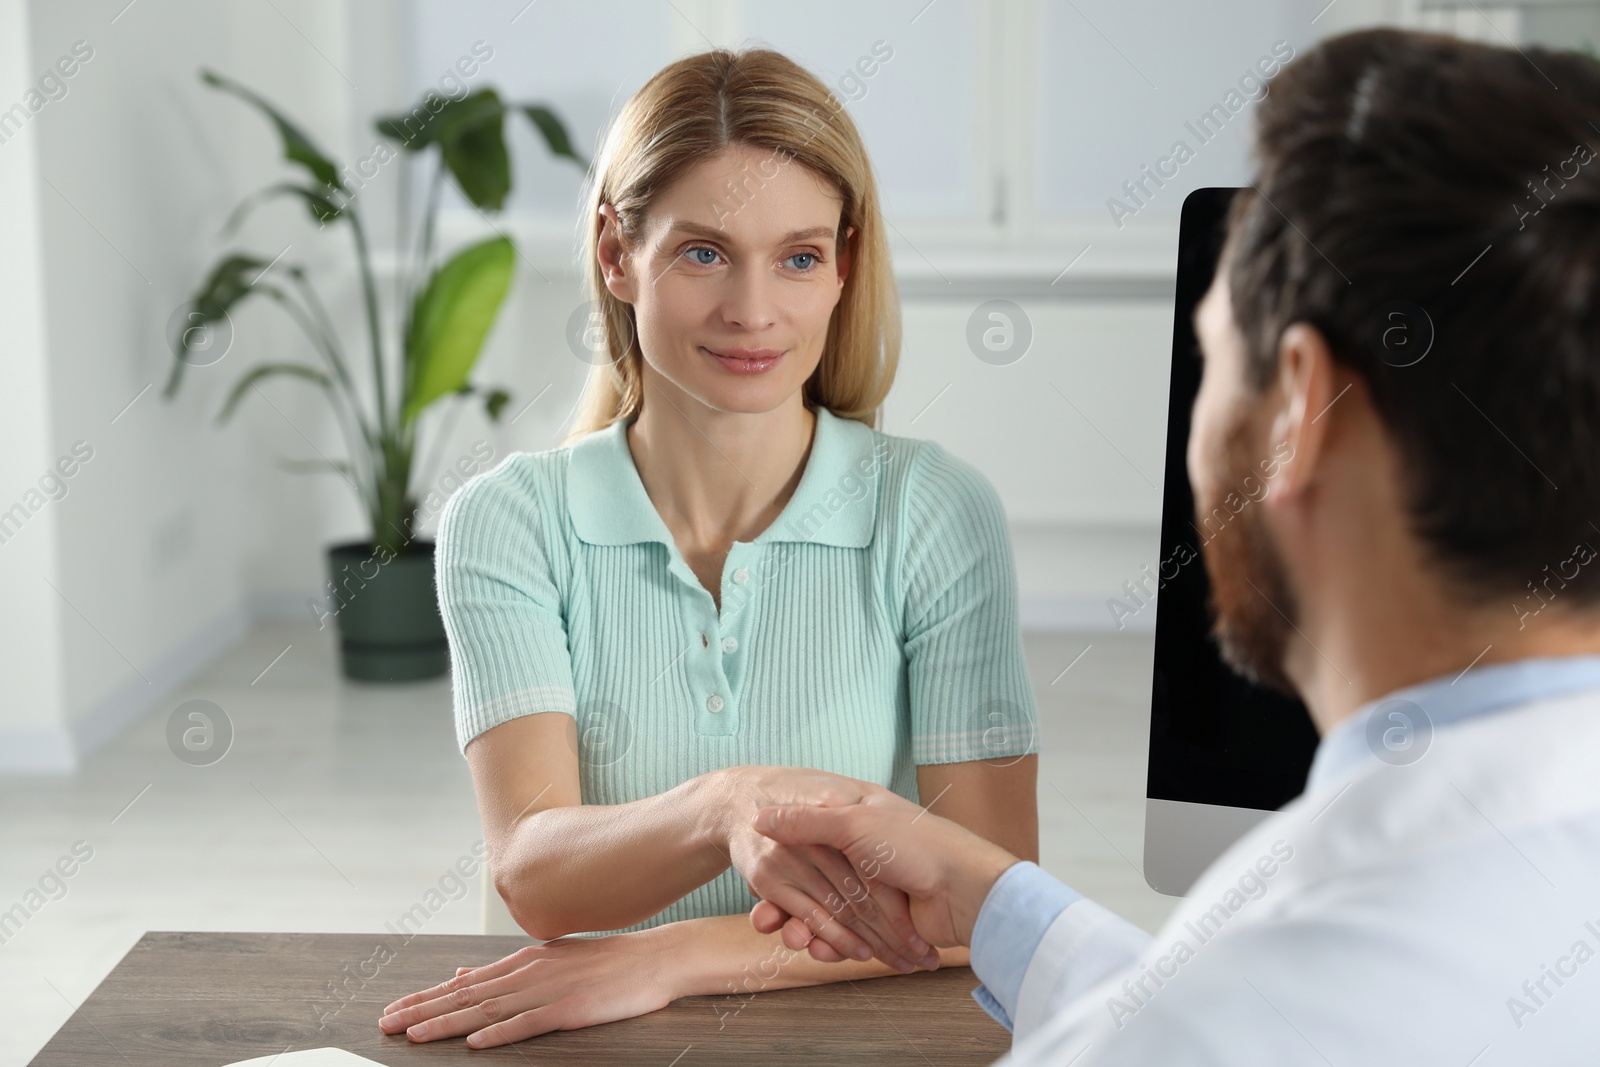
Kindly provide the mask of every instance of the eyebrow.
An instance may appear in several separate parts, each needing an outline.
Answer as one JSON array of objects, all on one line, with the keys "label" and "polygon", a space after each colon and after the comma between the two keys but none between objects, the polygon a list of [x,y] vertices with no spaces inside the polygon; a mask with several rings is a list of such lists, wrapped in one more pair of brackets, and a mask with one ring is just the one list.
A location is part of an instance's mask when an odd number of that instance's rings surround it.
[{"label": "eyebrow", "polygon": [[[726,231],[690,221],[685,220],[673,223],[668,232],[675,232],[725,242],[728,238]],[[835,238],[836,229],[827,225],[793,231],[784,235],[778,243],[784,245],[820,238]]]}]

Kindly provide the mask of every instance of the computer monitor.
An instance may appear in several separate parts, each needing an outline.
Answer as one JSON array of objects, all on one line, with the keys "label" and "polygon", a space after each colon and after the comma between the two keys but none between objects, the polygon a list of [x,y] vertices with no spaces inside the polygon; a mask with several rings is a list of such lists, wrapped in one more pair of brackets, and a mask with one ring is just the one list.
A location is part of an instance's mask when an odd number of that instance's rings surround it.
[{"label": "computer monitor", "polygon": [[1183,203],[1180,223],[1158,580],[1144,854],[1145,879],[1158,892],[1183,895],[1206,867],[1245,831],[1302,792],[1318,737],[1302,703],[1245,680],[1224,663],[1211,633],[1210,585],[1200,556],[1202,539],[1185,464],[1191,412],[1203,369],[1190,316],[1213,280],[1228,208],[1237,188],[1197,188]]}]

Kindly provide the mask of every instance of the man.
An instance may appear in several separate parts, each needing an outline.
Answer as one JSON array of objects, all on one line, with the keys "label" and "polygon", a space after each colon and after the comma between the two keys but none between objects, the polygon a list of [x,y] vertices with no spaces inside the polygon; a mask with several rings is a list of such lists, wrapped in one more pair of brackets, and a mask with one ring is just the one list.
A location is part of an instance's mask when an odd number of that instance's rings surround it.
[{"label": "man", "polygon": [[[1033,1064],[1540,1064],[1600,1062],[1600,520],[1600,100],[1600,66],[1577,53],[1492,48],[1434,35],[1372,29],[1327,40],[1279,74],[1257,112],[1257,180],[1236,198],[1218,275],[1195,314],[1205,364],[1186,461],[1201,515],[1210,514],[1264,458],[1288,456],[1263,496],[1204,546],[1222,654],[1244,675],[1302,696],[1322,737],[1305,792],[1219,857],[1154,938],[1005,851],[884,791],[853,805],[766,808],[757,828],[786,846],[831,845],[876,885],[905,892],[917,930],[936,944],[970,944],[980,1003],[1015,1032],[1011,1062]],[[752,921],[822,959],[836,956],[799,921],[760,903]]]}]

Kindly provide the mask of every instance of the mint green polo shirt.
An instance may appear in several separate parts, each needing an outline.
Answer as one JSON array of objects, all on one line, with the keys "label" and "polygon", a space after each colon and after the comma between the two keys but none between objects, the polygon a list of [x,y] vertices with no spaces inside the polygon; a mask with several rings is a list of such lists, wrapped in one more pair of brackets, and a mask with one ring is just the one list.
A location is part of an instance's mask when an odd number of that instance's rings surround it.
[{"label": "mint green polo shirt", "polygon": [[[891,435],[818,408],[812,446],[799,485],[775,522],[750,542],[734,542],[722,570],[720,610],[687,564],[638,477],[621,420],[558,449],[514,453],[458,490],[442,510],[436,541],[437,592],[450,647],[455,725],[461,749],[486,729],[520,716],[554,711],[576,717],[582,803],[615,805],[662,793],[695,776],[742,764],[816,768],[870,781],[917,801],[916,766],[978,760],[1004,765],[1037,750],[1037,712],[1022,653],[1013,558],[1003,506],[985,476],[935,443]],[[755,899],[732,868],[632,930],[687,918],[748,912]]]}]

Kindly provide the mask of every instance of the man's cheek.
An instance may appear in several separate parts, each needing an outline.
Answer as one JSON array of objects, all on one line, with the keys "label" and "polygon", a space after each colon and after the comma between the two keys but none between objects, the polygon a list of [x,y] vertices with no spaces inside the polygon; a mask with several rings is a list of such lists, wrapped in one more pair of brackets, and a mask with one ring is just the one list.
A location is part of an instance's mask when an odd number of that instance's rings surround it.
[{"label": "man's cheek", "polygon": [[1196,500],[1204,499],[1210,480],[1207,473],[1216,469],[1215,457],[1217,452],[1213,427],[1216,422],[1214,415],[1215,403],[1202,388],[1196,399],[1191,418],[1191,426],[1186,455],[1188,477]]}]

